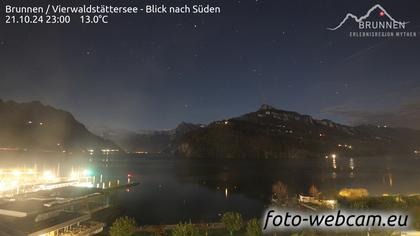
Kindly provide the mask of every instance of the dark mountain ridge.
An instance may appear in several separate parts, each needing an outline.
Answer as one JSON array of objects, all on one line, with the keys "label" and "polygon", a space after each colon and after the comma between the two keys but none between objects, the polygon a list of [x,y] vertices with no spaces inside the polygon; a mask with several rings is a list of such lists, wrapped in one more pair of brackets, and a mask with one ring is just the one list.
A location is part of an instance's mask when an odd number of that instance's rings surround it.
[{"label": "dark mountain ridge", "polygon": [[119,130],[107,128],[95,129],[95,133],[106,139],[112,140],[123,149],[128,152],[137,153],[161,153],[166,152],[170,153],[173,148],[173,144],[177,143],[178,139],[182,137],[185,134],[196,129],[198,129],[203,126],[184,122],[181,122],[176,128],[169,130],[164,130],[141,132],[135,132],[124,130]]},{"label": "dark mountain ridge", "polygon": [[118,149],[118,147],[112,142],[99,137],[93,134],[82,124],[75,119],[71,113],[45,105],[38,101],[23,103],[19,103],[12,101],[6,101],[0,100],[0,147],[6,150],[31,150],[57,152],[83,152],[89,149],[99,150],[102,149]]},{"label": "dark mountain ridge", "polygon": [[174,152],[180,156],[195,158],[256,158],[260,159],[277,158],[323,157],[332,153],[340,153],[357,156],[397,155],[412,156],[415,150],[418,150],[420,142],[420,131],[400,128],[380,127],[368,125],[353,127],[336,123],[329,120],[317,120],[308,115],[303,115],[295,112],[280,110],[265,104],[259,110],[235,118],[214,122],[205,127],[186,133],[179,141]]}]

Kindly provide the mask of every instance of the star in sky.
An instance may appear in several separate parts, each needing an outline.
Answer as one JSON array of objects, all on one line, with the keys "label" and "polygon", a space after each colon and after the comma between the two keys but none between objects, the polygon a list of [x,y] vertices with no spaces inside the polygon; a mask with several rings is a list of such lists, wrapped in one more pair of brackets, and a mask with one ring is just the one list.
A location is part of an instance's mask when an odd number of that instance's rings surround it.
[{"label": "star in sky", "polygon": [[[279,108],[343,122],[347,120],[334,114],[323,114],[322,110],[337,106],[351,108],[355,110],[390,109],[398,110],[403,101],[418,101],[420,70],[418,66],[418,53],[420,44],[415,40],[349,39],[344,32],[331,32],[324,29],[341,19],[346,12],[362,12],[370,7],[364,1],[328,1],[323,4],[315,1],[238,1],[221,1],[222,14],[212,15],[153,16],[147,15],[113,17],[111,24],[85,28],[75,24],[55,26],[37,25],[35,30],[28,30],[29,26],[1,24],[0,83],[0,99],[10,99],[23,101],[40,100],[45,103],[72,112],[76,118],[88,126],[97,124],[134,129],[150,129],[173,128],[180,122],[206,123],[219,119],[237,116],[257,109],[264,102]],[[412,22],[420,22],[419,1],[406,2],[403,6],[393,0],[384,0],[382,4],[387,10],[394,9]],[[193,106],[195,112],[177,112]],[[162,111],[167,111],[170,115],[162,117]],[[15,0],[17,4],[24,4],[24,0]],[[83,4],[83,0],[76,0],[75,4]]]}]

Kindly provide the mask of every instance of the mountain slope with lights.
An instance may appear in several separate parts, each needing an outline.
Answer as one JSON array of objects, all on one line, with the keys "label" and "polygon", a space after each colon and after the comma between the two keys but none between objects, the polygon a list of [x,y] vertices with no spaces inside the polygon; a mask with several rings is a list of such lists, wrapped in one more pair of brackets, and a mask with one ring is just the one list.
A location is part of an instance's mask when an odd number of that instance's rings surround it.
[{"label": "mountain slope with lights", "polygon": [[119,149],[113,142],[106,140],[91,133],[84,125],[79,122],[68,112],[45,105],[37,101],[26,103],[19,103],[12,101],[4,101],[0,100],[0,151],[30,151],[61,152],[83,152],[89,149]]},{"label": "mountain slope with lights", "polygon": [[160,153],[165,152],[171,149],[173,144],[185,134],[194,130],[201,128],[203,126],[184,122],[182,122],[174,129],[168,130],[150,131],[136,132],[125,130],[108,128],[106,127],[100,127],[92,128],[93,132],[106,139],[114,141],[115,143],[123,149],[128,152],[135,153]]},{"label": "mountain slope with lights", "polygon": [[199,158],[229,158],[233,159],[244,158],[270,159],[287,158],[323,157],[332,153],[355,156],[374,156],[383,155],[414,156],[420,142],[420,131],[398,128],[380,127],[368,125],[353,127],[339,124],[329,120],[318,120],[306,115],[295,112],[280,110],[265,104],[258,110],[235,118],[214,122],[205,127],[186,133],[177,144],[173,152],[182,157]]}]

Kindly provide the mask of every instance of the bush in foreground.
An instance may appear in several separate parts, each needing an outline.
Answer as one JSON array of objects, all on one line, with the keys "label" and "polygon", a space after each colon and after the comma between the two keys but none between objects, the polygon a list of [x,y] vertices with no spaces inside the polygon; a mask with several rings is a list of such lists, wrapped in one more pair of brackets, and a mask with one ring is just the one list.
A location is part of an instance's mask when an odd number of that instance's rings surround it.
[{"label": "bush in foreground", "polygon": [[263,234],[261,227],[257,219],[250,219],[252,220],[248,221],[246,228],[246,235],[249,236],[262,236]]},{"label": "bush in foreground", "polygon": [[136,231],[137,225],[136,221],[132,218],[125,216],[126,217],[121,217],[116,219],[112,225],[109,232],[111,236],[129,236],[133,234]]},{"label": "bush in foreground", "polygon": [[199,236],[199,230],[191,223],[178,223],[172,231],[172,236]]},{"label": "bush in foreground", "polygon": [[222,217],[221,222],[225,225],[226,229],[230,232],[230,235],[233,235],[233,233],[240,230],[242,226],[243,222],[243,220],[241,214],[232,212],[226,212]]}]

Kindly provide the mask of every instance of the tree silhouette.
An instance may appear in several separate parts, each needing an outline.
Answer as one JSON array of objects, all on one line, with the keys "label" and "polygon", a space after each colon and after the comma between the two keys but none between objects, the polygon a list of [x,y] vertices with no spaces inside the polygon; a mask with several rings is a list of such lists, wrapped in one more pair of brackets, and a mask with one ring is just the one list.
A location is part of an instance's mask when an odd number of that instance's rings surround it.
[{"label": "tree silhouette", "polygon": [[190,222],[190,223],[178,223],[172,231],[172,236],[199,236],[200,234],[198,229]]},{"label": "tree silhouette", "polygon": [[121,217],[116,219],[112,225],[110,229],[109,234],[112,236],[128,236],[132,235],[135,231],[137,227],[137,225],[136,221],[132,218],[125,216],[126,217]]},{"label": "tree silhouette", "polygon": [[309,192],[310,196],[314,197],[318,197],[319,196],[319,192],[315,185],[311,185],[309,189]]},{"label": "tree silhouette", "polygon": [[273,198],[278,199],[287,199],[288,190],[287,189],[287,185],[286,185],[280,181],[278,181],[272,185],[272,190]]},{"label": "tree silhouette", "polygon": [[230,235],[233,235],[233,233],[240,230],[242,226],[243,222],[243,220],[241,214],[232,212],[226,212],[222,217],[221,222],[225,225],[226,229],[230,232]]},{"label": "tree silhouette", "polygon": [[262,236],[263,234],[261,227],[257,219],[250,219],[252,220],[248,221],[246,228],[246,236]]}]

